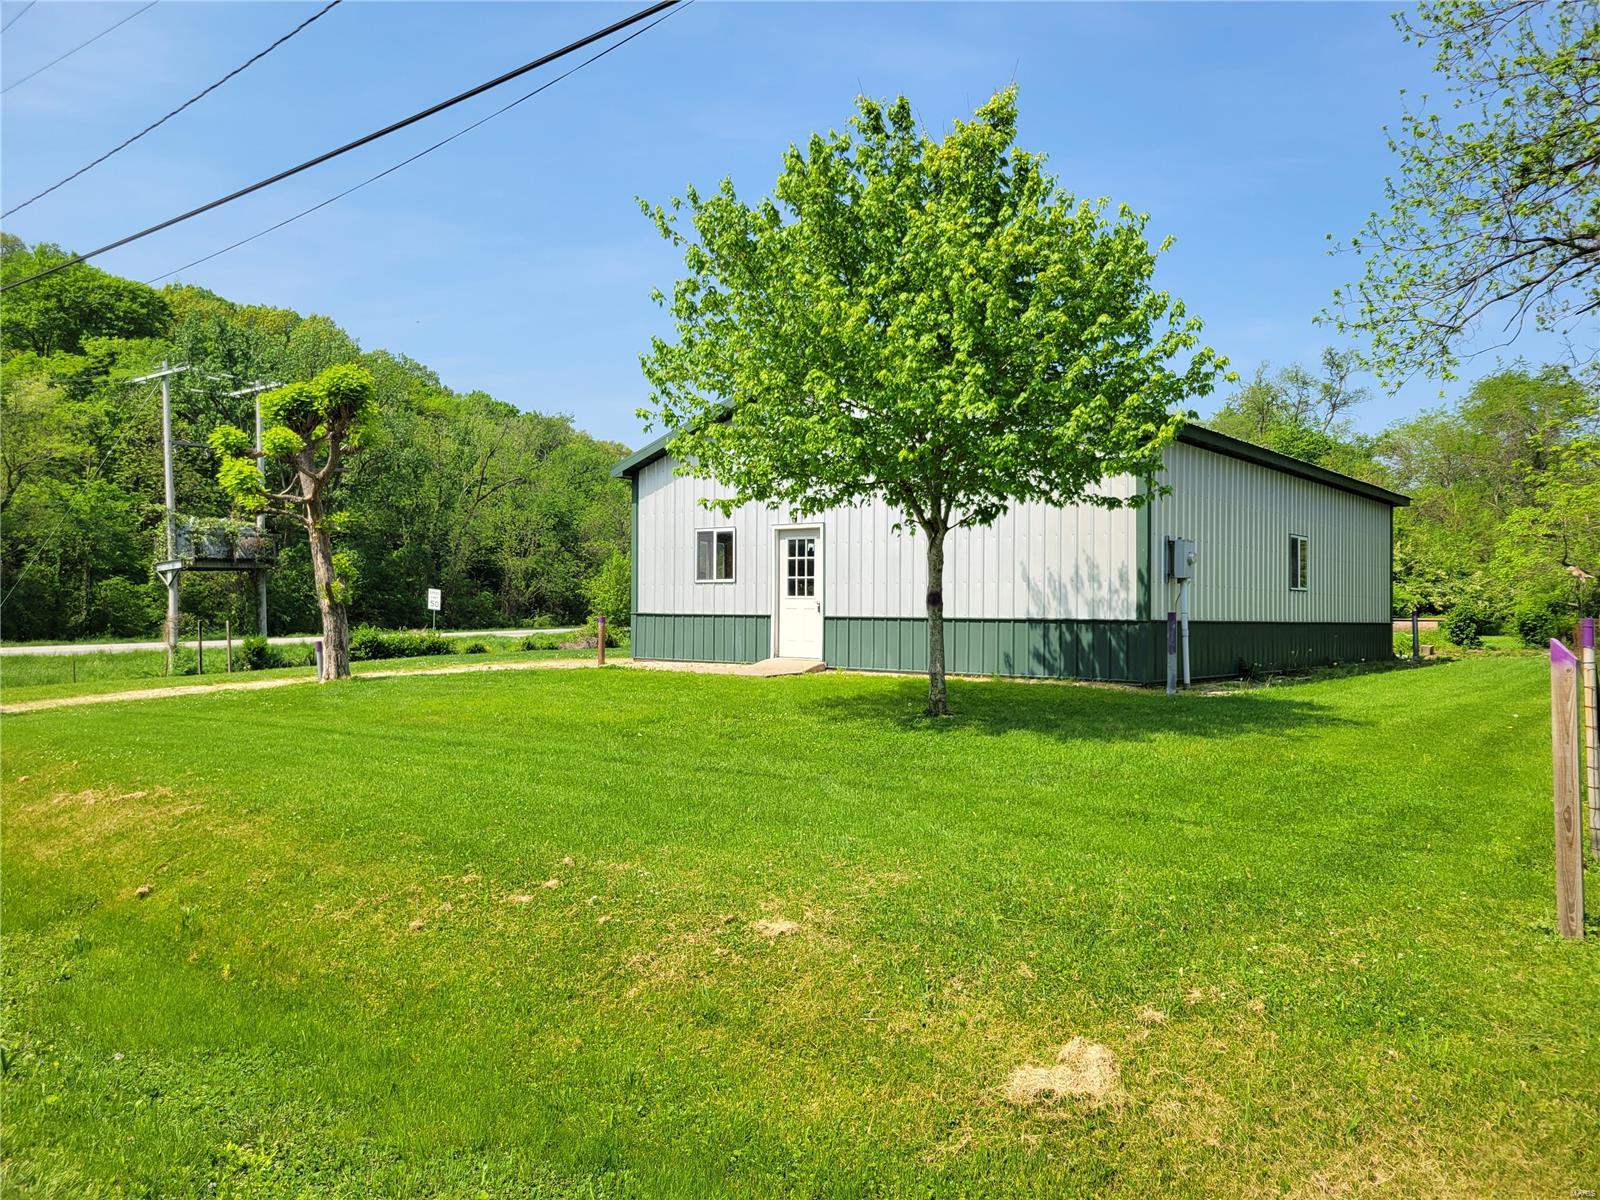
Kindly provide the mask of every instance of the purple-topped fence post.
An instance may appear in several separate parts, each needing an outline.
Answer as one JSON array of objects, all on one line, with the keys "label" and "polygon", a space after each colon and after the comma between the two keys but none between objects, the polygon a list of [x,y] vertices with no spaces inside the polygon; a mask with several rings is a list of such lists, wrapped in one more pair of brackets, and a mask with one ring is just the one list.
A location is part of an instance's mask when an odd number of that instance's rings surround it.
[{"label": "purple-topped fence post", "polygon": [[1583,703],[1585,772],[1589,843],[1591,854],[1600,859],[1600,693],[1600,681],[1597,677],[1595,634],[1597,622],[1593,617],[1580,620],[1581,680]]},{"label": "purple-topped fence post", "polygon": [[1550,643],[1552,736],[1555,836],[1556,927],[1563,938],[1583,937],[1583,901],[1579,785],[1577,659],[1565,645],[1553,638]]}]

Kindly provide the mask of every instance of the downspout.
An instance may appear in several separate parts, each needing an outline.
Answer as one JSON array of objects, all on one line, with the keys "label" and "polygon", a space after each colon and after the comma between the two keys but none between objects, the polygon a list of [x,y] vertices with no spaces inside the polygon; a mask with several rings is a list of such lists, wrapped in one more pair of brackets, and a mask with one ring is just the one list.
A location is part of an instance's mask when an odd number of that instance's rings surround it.
[{"label": "downspout", "polygon": [[[1187,691],[1191,686],[1191,668],[1188,595],[1189,579],[1184,577],[1180,582],[1178,599],[1183,686]],[[1193,558],[1191,553],[1190,557],[1191,563]]]}]

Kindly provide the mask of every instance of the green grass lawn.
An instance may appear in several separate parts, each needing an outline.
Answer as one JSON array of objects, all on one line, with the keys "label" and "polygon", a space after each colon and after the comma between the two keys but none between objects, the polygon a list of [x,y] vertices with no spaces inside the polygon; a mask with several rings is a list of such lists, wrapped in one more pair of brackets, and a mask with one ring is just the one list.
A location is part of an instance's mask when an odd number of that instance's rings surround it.
[{"label": "green grass lawn", "polygon": [[[1458,663],[1170,699],[1152,690],[955,682],[953,720],[926,723],[919,680],[830,674],[775,680],[623,670],[470,674],[88,706],[5,718],[3,757],[4,1188],[8,1196],[990,1196],[1564,1195],[1600,1184],[1600,940],[1563,944],[1553,936],[1547,672],[1535,656],[1478,656]],[[1017,1067],[1048,1066],[1074,1037],[1105,1047],[1121,1071],[1099,1098],[1013,1104],[1005,1089]]]},{"label": "green grass lawn", "polygon": [[[307,665],[273,668],[254,672],[228,671],[226,653],[207,648],[203,676],[196,676],[196,657],[191,645],[182,650],[179,663],[184,673],[165,676],[165,651],[96,652],[77,655],[8,655],[0,658],[0,701],[15,702],[80,695],[105,694],[128,690],[288,677],[315,678],[314,666]],[[594,650],[560,651],[557,647],[577,634],[534,634],[535,649],[522,650],[522,639],[475,636],[451,637],[457,651],[451,654],[352,663],[352,672],[360,673],[542,658],[593,658]],[[313,651],[310,646],[288,645],[273,648],[284,657],[310,660]],[[608,655],[626,657],[629,645],[625,633],[620,648],[608,650]],[[483,654],[465,654],[466,646],[482,645]]]}]

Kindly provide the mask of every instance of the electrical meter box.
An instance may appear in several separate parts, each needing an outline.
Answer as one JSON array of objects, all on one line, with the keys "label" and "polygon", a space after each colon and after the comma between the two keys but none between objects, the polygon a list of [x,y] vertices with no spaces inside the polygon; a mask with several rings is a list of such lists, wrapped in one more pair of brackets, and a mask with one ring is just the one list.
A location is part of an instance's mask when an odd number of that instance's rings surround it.
[{"label": "electrical meter box", "polygon": [[1166,540],[1166,572],[1167,578],[1180,581],[1192,578],[1195,558],[1195,545],[1193,540],[1168,536]]}]

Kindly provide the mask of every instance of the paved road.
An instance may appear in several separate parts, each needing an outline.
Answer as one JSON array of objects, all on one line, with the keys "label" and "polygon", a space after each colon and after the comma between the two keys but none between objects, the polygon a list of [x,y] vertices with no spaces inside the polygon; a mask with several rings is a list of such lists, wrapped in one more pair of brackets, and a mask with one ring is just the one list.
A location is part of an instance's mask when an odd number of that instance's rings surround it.
[{"label": "paved road", "polygon": [[[61,656],[106,652],[158,651],[164,649],[164,643],[159,641],[113,643],[76,643],[45,645],[0,646],[0,656],[31,655]],[[549,629],[517,629],[483,630],[461,632],[447,631],[442,635],[453,640],[487,636],[514,637],[546,633],[557,634],[574,632],[577,627],[562,627]],[[319,639],[317,634],[270,637],[269,643],[275,645],[309,644]],[[223,649],[226,645],[225,639],[206,638],[204,645],[208,649]],[[241,640],[248,632],[239,632],[235,638],[235,643]],[[182,644],[191,648],[194,643],[191,638]]]}]

